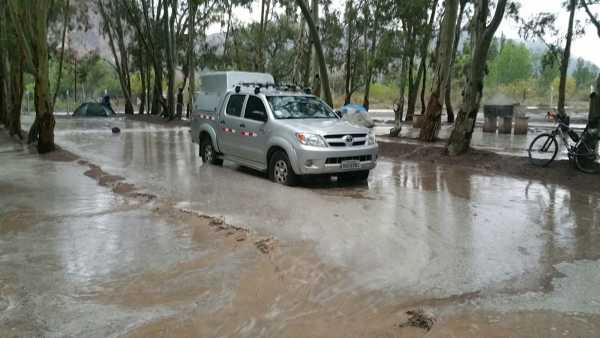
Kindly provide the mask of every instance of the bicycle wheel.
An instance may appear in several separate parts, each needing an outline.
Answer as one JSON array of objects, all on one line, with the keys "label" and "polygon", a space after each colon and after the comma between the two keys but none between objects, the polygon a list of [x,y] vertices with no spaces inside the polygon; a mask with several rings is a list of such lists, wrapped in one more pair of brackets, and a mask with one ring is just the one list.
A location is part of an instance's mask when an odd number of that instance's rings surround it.
[{"label": "bicycle wheel", "polygon": [[600,157],[596,152],[596,151],[584,144],[582,144],[577,148],[575,155],[575,162],[578,169],[584,173],[593,174],[600,172]]},{"label": "bicycle wheel", "polygon": [[550,134],[541,134],[534,139],[530,145],[528,152],[529,154],[530,163],[536,166],[545,167],[549,165],[555,158],[558,152],[558,144],[554,136]]}]

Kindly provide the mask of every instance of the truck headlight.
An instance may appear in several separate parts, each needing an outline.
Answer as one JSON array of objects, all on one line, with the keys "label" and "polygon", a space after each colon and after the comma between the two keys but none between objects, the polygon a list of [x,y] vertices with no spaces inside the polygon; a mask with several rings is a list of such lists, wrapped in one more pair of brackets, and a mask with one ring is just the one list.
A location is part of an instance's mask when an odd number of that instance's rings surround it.
[{"label": "truck headlight", "polygon": [[295,133],[296,137],[299,142],[304,145],[318,147],[325,147],[327,146],[325,142],[321,136],[315,134],[303,133]]},{"label": "truck headlight", "polygon": [[376,143],[376,138],[375,134],[373,130],[370,130],[367,136],[367,145],[375,145]]}]

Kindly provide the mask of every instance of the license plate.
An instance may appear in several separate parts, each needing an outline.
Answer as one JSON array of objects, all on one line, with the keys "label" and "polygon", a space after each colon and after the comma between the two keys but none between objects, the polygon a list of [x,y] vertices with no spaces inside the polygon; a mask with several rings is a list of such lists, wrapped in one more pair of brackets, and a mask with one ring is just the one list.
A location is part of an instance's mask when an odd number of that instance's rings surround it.
[{"label": "license plate", "polygon": [[352,160],[354,161],[343,161],[341,164],[341,168],[344,169],[360,169],[360,161]]}]

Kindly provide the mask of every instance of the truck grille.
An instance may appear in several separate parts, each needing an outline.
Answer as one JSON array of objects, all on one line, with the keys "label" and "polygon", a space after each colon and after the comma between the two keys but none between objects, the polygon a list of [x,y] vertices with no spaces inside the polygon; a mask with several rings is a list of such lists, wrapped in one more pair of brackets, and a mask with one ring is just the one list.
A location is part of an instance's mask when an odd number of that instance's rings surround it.
[{"label": "truck grille", "polygon": [[372,161],[372,155],[365,155],[361,156],[345,157],[327,158],[326,163],[327,164],[340,164],[345,161],[354,161],[367,162]]},{"label": "truck grille", "polygon": [[335,147],[364,146],[366,144],[366,140],[367,134],[333,134],[331,135],[325,135],[324,137],[330,147]]}]

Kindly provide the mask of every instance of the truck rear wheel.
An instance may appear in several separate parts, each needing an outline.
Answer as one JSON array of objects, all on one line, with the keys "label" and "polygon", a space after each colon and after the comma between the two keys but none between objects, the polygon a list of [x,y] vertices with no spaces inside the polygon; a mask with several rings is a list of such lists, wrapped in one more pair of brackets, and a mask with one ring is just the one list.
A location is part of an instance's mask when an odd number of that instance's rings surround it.
[{"label": "truck rear wheel", "polygon": [[215,165],[222,165],[223,161],[222,159],[219,159],[211,139],[205,136],[201,138],[200,147],[200,155],[204,163],[209,163]]},{"label": "truck rear wheel", "polygon": [[292,167],[288,157],[286,153],[282,151],[277,151],[271,158],[269,162],[269,177],[273,182],[289,186],[293,186],[298,183],[299,177],[294,171]]}]

